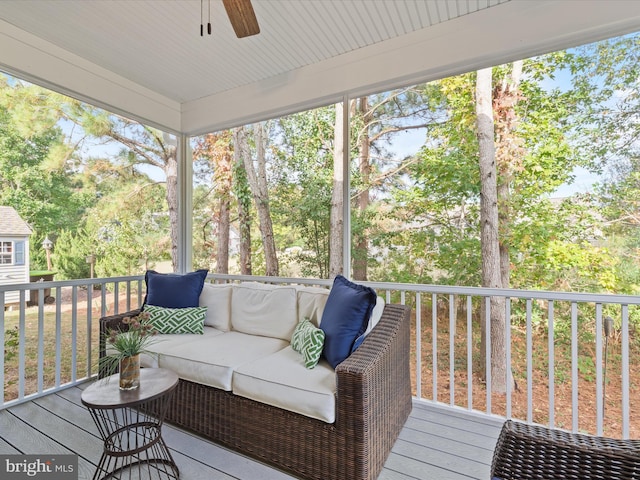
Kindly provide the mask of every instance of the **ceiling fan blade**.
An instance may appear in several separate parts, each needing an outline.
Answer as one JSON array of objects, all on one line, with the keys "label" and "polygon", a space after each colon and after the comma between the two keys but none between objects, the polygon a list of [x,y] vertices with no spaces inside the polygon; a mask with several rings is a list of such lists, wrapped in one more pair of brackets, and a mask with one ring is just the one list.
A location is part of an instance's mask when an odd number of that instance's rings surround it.
[{"label": "ceiling fan blade", "polygon": [[231,24],[238,38],[241,38],[258,34],[260,30],[251,2],[251,0],[223,0],[223,3],[228,15]]}]

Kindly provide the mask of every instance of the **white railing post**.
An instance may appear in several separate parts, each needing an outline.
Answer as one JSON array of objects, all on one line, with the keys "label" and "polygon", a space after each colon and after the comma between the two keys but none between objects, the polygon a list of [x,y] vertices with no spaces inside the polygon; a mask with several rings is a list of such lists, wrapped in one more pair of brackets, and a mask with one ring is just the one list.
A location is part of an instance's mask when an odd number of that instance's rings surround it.
[{"label": "white railing post", "polygon": [[56,329],[55,336],[56,340],[55,357],[55,387],[59,387],[61,383],[61,374],[62,354],[61,350],[62,346],[61,338],[62,338],[61,297],[61,289],[58,285],[56,288],[56,304],[55,323]]},{"label": "white railing post", "polygon": [[87,330],[86,341],[87,357],[86,362],[86,371],[89,376],[93,373],[92,370],[92,341],[92,337],[93,293],[94,284],[87,284],[86,312],[86,326]]},{"label": "white railing post", "polygon": [[[22,399],[25,394],[25,379],[26,375],[25,368],[26,354],[25,350],[26,340],[26,331],[25,324],[26,320],[25,315],[25,309],[21,307],[19,317],[19,345],[18,366],[18,399]],[[24,305],[25,299],[25,292],[23,289],[20,293],[20,301],[21,305]]]},{"label": "white railing post", "polygon": [[107,297],[106,293],[107,293],[106,289],[106,285],[103,283],[101,286],[101,317],[103,317],[107,315]]},{"label": "white railing post", "polygon": [[[2,387],[2,392],[0,395],[0,405],[5,402],[5,374],[4,376],[5,369],[5,365],[4,361],[5,357],[5,345],[6,341],[5,314],[4,307],[0,311],[0,338],[1,342],[0,347],[0,384]],[[3,306],[5,305],[5,292],[0,291],[0,301]]]},{"label": "white railing post", "polygon": [[[72,341],[71,349],[72,355],[72,359],[77,359],[77,336],[78,335],[77,328],[77,306],[78,300],[77,291],[77,287],[75,284],[72,288],[72,315],[71,319]],[[77,379],[77,363],[75,360],[71,362],[71,383],[75,383]]]},{"label": "white railing post", "polygon": [[596,416],[596,435],[603,435],[604,410],[605,408],[603,394],[603,365],[602,353],[603,349],[602,340],[602,332],[603,328],[602,319],[602,304],[598,303],[596,306],[596,316],[595,320],[596,336]]},{"label": "white railing post", "polygon": [[466,305],[467,313],[466,317],[467,323],[467,410],[473,410],[473,325],[472,321],[473,317],[472,304],[472,295],[466,295]]},{"label": "white railing post", "polygon": [[[432,401],[438,401],[438,349],[437,351],[438,339],[437,302],[437,296],[435,293],[431,295],[432,301],[432,365]],[[417,374],[418,375],[422,374],[420,370]]]},{"label": "white railing post", "polygon": [[572,382],[572,432],[578,432],[579,408],[579,388],[578,365],[579,356],[578,341],[578,310],[576,302],[572,302],[571,305],[571,374]]},{"label": "white railing post", "polygon": [[132,310],[131,305],[131,300],[130,302],[131,296],[131,281],[127,281],[126,284],[126,310],[127,312]]},{"label": "white railing post", "polygon": [[552,299],[548,303],[548,387],[549,391],[548,396],[549,409],[548,407],[549,425],[552,429],[555,425],[555,347],[554,324],[554,303]]},{"label": "white railing post", "polygon": [[456,323],[456,317],[455,296],[452,294],[449,295],[449,377],[450,389],[449,387],[450,398],[449,402],[451,406],[455,406],[455,345]]},{"label": "white railing post", "polygon": [[532,299],[526,299],[526,354],[527,376],[527,422],[533,422],[533,404],[532,400],[533,390],[533,344],[532,321]]},{"label": "white railing post", "polygon": [[492,389],[491,385],[492,383],[491,360],[491,297],[489,296],[484,297],[485,307],[485,362],[486,392],[486,413],[491,415],[492,409]]},{"label": "white railing post", "polygon": [[630,417],[630,400],[629,395],[630,391],[629,370],[629,318],[628,305],[622,304],[622,311],[622,363],[621,367],[622,387],[622,438],[628,439],[630,434],[630,427],[629,423]]},{"label": "white railing post", "polygon": [[512,416],[512,388],[513,380],[511,356],[512,356],[511,345],[511,299],[507,297],[505,304],[505,343],[506,365],[507,378],[506,393],[506,418],[510,419]]},{"label": "white railing post", "polygon": [[114,303],[113,314],[115,315],[119,314],[119,282],[115,281],[117,282],[114,282],[114,293],[113,291]]},{"label": "white railing post", "polygon": [[39,287],[38,294],[38,345],[37,368],[37,393],[43,392],[44,388],[44,289]]},{"label": "white railing post", "polygon": [[[416,372],[421,372],[422,360],[422,342],[421,319],[421,298],[418,292],[415,296],[416,314]],[[422,384],[421,373],[416,373],[416,395],[418,399],[422,398]],[[401,301],[404,306],[405,303],[405,292],[402,290],[401,297]]]}]

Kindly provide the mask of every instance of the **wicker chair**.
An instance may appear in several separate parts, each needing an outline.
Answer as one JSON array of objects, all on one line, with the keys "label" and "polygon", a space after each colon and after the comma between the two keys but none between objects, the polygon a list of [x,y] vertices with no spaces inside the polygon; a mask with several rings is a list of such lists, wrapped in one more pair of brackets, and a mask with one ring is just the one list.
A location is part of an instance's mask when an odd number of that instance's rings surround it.
[{"label": "wicker chair", "polygon": [[577,434],[508,420],[504,424],[497,442],[492,462],[491,477],[506,480],[611,480],[615,479],[626,480],[640,480],[640,441],[613,439],[583,434]]}]

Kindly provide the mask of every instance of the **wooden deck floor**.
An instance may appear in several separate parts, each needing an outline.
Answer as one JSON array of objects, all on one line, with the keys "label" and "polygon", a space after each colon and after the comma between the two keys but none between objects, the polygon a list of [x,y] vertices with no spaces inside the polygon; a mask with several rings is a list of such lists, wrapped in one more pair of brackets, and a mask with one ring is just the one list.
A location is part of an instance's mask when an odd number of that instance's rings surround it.
[{"label": "wooden deck floor", "polygon": [[[468,414],[456,410],[415,402],[413,410],[378,480],[436,479],[441,480],[488,479],[493,449],[501,426],[501,421]],[[65,454],[74,453],[79,455],[79,480],[91,479],[102,449],[102,444],[89,413],[80,401],[81,387],[74,387],[35,400],[0,411],[0,454]],[[163,429],[163,436],[179,467],[182,480],[231,480],[285,480],[293,477],[216,445],[166,423]]]}]

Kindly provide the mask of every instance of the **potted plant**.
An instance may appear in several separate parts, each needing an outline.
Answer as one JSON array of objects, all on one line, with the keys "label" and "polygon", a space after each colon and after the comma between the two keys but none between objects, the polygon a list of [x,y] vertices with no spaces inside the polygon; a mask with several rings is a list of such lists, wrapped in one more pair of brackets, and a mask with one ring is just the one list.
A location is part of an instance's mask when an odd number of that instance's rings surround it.
[{"label": "potted plant", "polygon": [[101,359],[100,367],[109,375],[114,374],[119,368],[119,387],[123,390],[132,390],[139,387],[140,369],[140,354],[152,354],[146,348],[157,340],[157,332],[150,320],[150,315],[146,312],[142,312],[136,316],[123,318],[123,323],[126,327],[121,330],[110,330],[107,335],[106,342],[108,354]]}]

